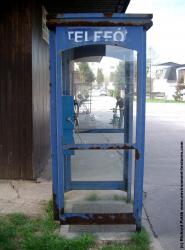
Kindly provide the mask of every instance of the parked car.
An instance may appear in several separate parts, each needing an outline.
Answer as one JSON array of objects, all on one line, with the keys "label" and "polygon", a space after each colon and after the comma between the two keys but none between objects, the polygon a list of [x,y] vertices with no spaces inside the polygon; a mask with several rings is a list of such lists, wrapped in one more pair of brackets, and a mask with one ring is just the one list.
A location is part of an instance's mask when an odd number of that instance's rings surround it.
[{"label": "parked car", "polygon": [[107,93],[105,89],[101,89],[103,90],[100,90],[100,96],[107,96]]},{"label": "parked car", "polygon": [[92,96],[100,96],[100,90],[98,89],[93,89],[92,92]]}]

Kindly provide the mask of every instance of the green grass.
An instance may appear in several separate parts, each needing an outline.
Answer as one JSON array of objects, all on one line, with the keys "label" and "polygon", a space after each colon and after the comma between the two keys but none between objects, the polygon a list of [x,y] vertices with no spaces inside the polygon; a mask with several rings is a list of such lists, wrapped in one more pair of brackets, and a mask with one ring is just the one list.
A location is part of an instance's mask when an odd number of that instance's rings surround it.
[{"label": "green grass", "polygon": [[115,194],[113,197],[113,200],[118,201],[127,201],[127,197],[123,196],[124,195],[119,195]]},{"label": "green grass", "polygon": [[52,203],[50,202],[42,218],[31,218],[24,215],[18,213],[0,217],[0,250],[77,250],[86,250],[95,244],[94,236],[84,234],[79,237],[72,240],[68,240],[64,238],[57,234],[59,228],[59,224],[53,221]]},{"label": "green grass", "polygon": [[146,99],[146,102],[153,103],[172,103],[185,104],[185,101],[178,101],[172,100],[158,99]]},{"label": "green grass", "polygon": [[102,247],[101,250],[149,250],[150,248],[150,241],[149,236],[145,229],[141,229],[143,230],[139,233],[137,232],[133,234],[130,240],[127,244],[113,244],[107,245]]},{"label": "green grass", "polygon": [[95,239],[92,235],[84,234],[72,240],[66,239],[58,234],[59,224],[53,221],[53,217],[52,202],[49,202],[48,206],[46,207],[44,215],[40,218],[31,218],[19,213],[4,216],[0,216],[0,250],[87,250],[91,249],[106,250],[149,250],[149,237],[147,233],[144,229],[139,233],[134,233],[130,241],[126,244],[111,244],[107,245],[99,246],[95,244]]},{"label": "green grass", "polygon": [[90,195],[85,198],[85,200],[90,201],[95,201],[99,200],[99,199],[96,193],[91,193]]}]

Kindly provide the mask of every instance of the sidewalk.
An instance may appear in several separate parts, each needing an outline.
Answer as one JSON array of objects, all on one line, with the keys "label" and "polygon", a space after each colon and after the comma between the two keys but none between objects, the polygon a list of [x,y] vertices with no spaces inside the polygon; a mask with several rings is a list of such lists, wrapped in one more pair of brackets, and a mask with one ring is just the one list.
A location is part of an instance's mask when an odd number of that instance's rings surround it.
[{"label": "sidewalk", "polygon": [[0,180],[0,214],[19,213],[23,213],[27,215],[32,216],[42,215],[43,213],[43,206],[51,199],[52,195],[52,186],[51,182],[43,182],[21,181],[14,181]]}]

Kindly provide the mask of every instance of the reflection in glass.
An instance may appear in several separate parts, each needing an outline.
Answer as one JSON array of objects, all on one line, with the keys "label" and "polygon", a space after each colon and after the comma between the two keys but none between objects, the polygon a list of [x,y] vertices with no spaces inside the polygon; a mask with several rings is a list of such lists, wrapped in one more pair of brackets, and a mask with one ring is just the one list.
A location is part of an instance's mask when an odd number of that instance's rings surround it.
[{"label": "reflection in glass", "polygon": [[119,47],[107,45],[101,54],[90,56],[79,58],[72,61],[73,67],[71,82],[72,81],[74,99],[76,100],[79,106],[79,123],[77,129],[100,128],[124,128],[125,109],[133,109],[130,104],[135,106],[137,78],[137,53],[134,51]]}]

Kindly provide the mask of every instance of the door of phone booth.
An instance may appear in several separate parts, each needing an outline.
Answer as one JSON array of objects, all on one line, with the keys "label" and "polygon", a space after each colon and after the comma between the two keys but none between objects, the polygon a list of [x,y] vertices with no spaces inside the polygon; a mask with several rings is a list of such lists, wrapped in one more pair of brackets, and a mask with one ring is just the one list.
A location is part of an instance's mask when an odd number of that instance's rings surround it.
[{"label": "door of phone booth", "polygon": [[[137,230],[141,230],[143,183],[144,163],[145,117],[146,75],[146,32],[152,25],[152,14],[115,14],[108,16],[101,14],[81,14],[65,14],[48,17],[48,26],[50,30],[50,61],[51,83],[51,136],[52,158],[53,194],[55,217],[63,224],[135,224]],[[133,211],[129,212],[98,213],[66,212],[64,208],[65,204],[64,193],[73,190],[121,190],[127,192],[127,203],[131,202],[132,193],[132,186],[134,191]],[[100,179],[92,168],[86,165],[82,167],[84,163],[82,158],[88,155],[89,159],[101,158],[104,153],[104,160],[95,171],[99,171],[102,165],[107,165],[102,167],[105,171],[103,175],[105,178]],[[88,62],[101,61],[105,73],[110,76],[108,80],[99,72],[95,78],[91,72],[101,71],[94,63],[90,63],[95,68],[89,73]],[[122,165],[117,172],[118,163],[117,158],[111,157],[110,170],[107,158],[114,151],[122,157]],[[84,173],[90,171],[90,176],[86,179],[73,179],[73,168],[80,177]],[[110,171],[117,173],[119,178],[108,179],[111,175],[107,175]],[[113,135],[106,142],[101,141],[101,135]],[[92,135],[93,142],[82,139],[83,135]],[[119,141],[115,143],[114,136],[118,136]],[[81,159],[80,167],[74,165]],[[134,171],[134,180],[131,179]]]}]

